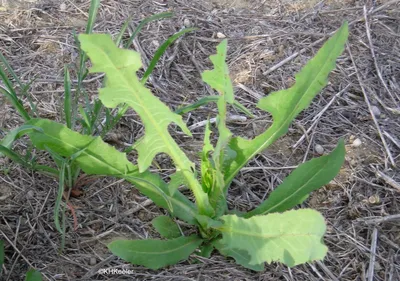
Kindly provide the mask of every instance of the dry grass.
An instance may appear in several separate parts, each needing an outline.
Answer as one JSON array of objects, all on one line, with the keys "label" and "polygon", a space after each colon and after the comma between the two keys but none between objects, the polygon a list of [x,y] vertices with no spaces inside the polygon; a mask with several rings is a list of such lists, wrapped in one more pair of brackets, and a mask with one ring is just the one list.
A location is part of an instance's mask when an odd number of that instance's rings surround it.
[{"label": "dry grass", "polygon": [[[368,40],[362,1],[316,1],[302,2],[310,5],[297,9],[276,1],[235,1],[240,5],[224,5],[223,1],[192,1],[182,0],[160,1],[103,0],[95,30],[116,35],[126,17],[134,16],[133,27],[145,16],[170,9],[177,13],[173,19],[150,24],[140,35],[133,46],[148,61],[160,43],[182,27],[185,19],[200,30],[183,38],[168,51],[154,73],[150,86],[155,94],[173,108],[190,103],[210,93],[201,81],[199,72],[210,67],[207,57],[214,52],[218,39],[215,34],[220,31],[229,38],[229,62],[238,100],[252,110],[256,117],[240,123],[231,123],[231,129],[237,134],[253,137],[271,123],[270,116],[255,108],[258,98],[270,92],[288,87],[293,83],[293,76],[321,45],[318,40],[323,40],[346,19],[351,23],[350,38],[347,50],[339,59],[336,70],[330,75],[330,83],[291,127],[288,134],[249,164],[234,182],[229,195],[230,206],[243,210],[254,208],[291,170],[291,166],[316,156],[315,145],[319,144],[327,151],[332,150],[339,138],[345,137],[347,153],[345,165],[335,181],[313,193],[303,206],[320,210],[327,219],[328,229],[325,241],[330,251],[325,261],[299,266],[291,269],[279,264],[268,265],[263,273],[251,272],[216,254],[207,259],[193,255],[189,260],[163,270],[155,271],[129,265],[111,255],[105,245],[114,237],[157,237],[148,222],[163,211],[151,204],[126,183],[107,178],[96,178],[83,186],[84,196],[71,200],[77,211],[79,229],[73,232],[70,216],[65,251],[59,254],[60,237],[51,221],[58,183],[53,180],[1,159],[0,188],[0,239],[6,240],[6,259],[3,275],[4,280],[21,280],[29,265],[39,269],[49,280],[400,280],[400,233],[398,215],[382,222],[381,217],[400,214],[400,171],[391,164],[390,157],[399,166],[400,104],[400,3],[396,1],[367,1],[368,27],[372,38]],[[62,78],[63,64],[76,64],[77,50],[72,39],[72,30],[83,31],[90,1],[67,0],[63,11],[57,1],[39,1],[35,4],[10,7],[0,13],[0,49],[23,80],[28,81],[36,77],[30,92],[37,103],[41,117],[59,120],[63,94]],[[119,127],[122,142],[131,142],[141,134],[142,127],[133,122],[138,117],[130,112]],[[22,123],[10,105],[2,100],[0,123],[5,132]],[[215,106],[207,106],[186,117],[190,126],[216,113]],[[202,135],[202,127],[194,132],[195,140],[177,136],[184,147],[191,151],[199,147]],[[134,269],[135,275],[97,275],[97,269],[109,267]],[[366,99],[381,112],[374,122]],[[92,94],[102,81],[86,83]],[[159,159],[168,176],[169,159]],[[26,144],[21,141],[15,147],[21,151],[27,150]],[[361,146],[352,145],[355,139],[361,139]],[[388,145],[385,149],[377,128]],[[278,67],[273,67],[282,61],[288,62]]]}]

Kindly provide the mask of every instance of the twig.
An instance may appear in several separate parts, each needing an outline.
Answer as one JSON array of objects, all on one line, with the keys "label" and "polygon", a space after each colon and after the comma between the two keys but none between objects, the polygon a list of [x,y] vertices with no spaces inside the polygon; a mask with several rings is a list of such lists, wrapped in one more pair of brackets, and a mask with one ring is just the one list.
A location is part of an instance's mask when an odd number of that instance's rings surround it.
[{"label": "twig", "polygon": [[[0,232],[7,241],[14,249],[25,261],[31,268],[35,268],[30,262],[22,253],[10,239],[6,236],[4,232],[0,230]],[[42,273],[43,276],[48,280],[50,280],[46,275]]]},{"label": "twig", "polygon": [[396,189],[399,193],[400,191],[400,184],[398,183],[389,176],[378,170],[376,170],[375,173],[377,177],[382,179],[383,180],[389,185]]},{"label": "twig", "polygon": [[377,129],[379,135],[381,139],[392,166],[396,166],[394,159],[391,153],[384,137],[381,130],[378,122],[372,110],[372,107],[365,89],[362,82],[360,74],[352,54],[349,46],[346,43],[347,49],[348,51],[354,67],[360,87],[363,93],[365,101],[368,107],[371,116]]},{"label": "twig", "polygon": [[399,148],[400,148],[400,142],[395,138],[385,131],[383,131],[383,134],[388,138]]},{"label": "twig", "polygon": [[[299,51],[294,53],[280,62],[273,66],[263,73],[263,75],[267,75],[276,70],[282,66],[306,51],[308,48],[313,47],[318,44],[324,41],[326,37],[322,37],[324,38],[319,39],[307,47],[302,49]],[[373,14],[381,10],[390,5],[398,2],[398,0],[392,0],[369,12],[368,15]],[[353,24],[358,22],[364,20],[364,16],[359,18],[349,23],[349,26],[353,25]],[[333,35],[336,31],[332,32],[327,35],[329,36]]]},{"label": "twig", "polygon": [[383,78],[380,70],[378,65],[375,53],[374,48],[371,37],[369,24],[368,20],[367,9],[365,5],[364,7],[364,16],[365,20],[366,32],[369,43],[371,54],[374,61],[374,65],[378,76],[381,82],[391,98],[395,105],[397,106],[397,102],[396,100],[389,89]]},{"label": "twig", "polygon": [[372,235],[371,247],[370,250],[371,252],[370,257],[370,261],[368,271],[368,281],[373,281],[374,279],[374,271],[376,254],[377,240],[378,235],[378,231],[376,227],[374,227]]},{"label": "twig", "polygon": [[395,220],[400,220],[400,214],[395,214],[397,215],[390,215],[382,217],[376,217],[368,218],[364,218],[363,221],[365,221],[366,224],[379,224],[385,222],[387,222]]},{"label": "twig", "polygon": [[320,261],[316,261],[317,263],[323,270],[331,279],[333,281],[338,281],[340,280],[336,277],[335,276],[325,265],[325,264]]},{"label": "twig", "polygon": [[[189,127],[189,130],[193,130],[197,128],[205,126],[209,121],[210,124],[215,123],[217,118],[211,118],[208,120],[204,120],[194,124]],[[247,121],[247,118],[245,116],[235,115],[230,115],[232,116],[228,116],[226,121],[229,122],[243,122]]]},{"label": "twig", "polygon": [[320,119],[325,112],[333,103],[336,99],[338,97],[344,92],[345,92],[350,85],[350,84],[348,85],[334,96],[326,106],[313,118],[313,122],[310,127],[306,130],[305,134],[293,145],[293,148],[297,148],[299,145],[306,137],[311,131],[318,123]]}]

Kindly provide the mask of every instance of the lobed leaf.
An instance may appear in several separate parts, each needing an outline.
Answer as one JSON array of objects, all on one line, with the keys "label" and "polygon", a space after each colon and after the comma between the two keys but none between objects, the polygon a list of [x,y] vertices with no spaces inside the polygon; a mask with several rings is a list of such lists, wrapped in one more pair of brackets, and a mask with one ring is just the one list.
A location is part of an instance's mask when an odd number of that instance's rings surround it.
[{"label": "lobed leaf", "polygon": [[177,238],[181,236],[182,236],[181,232],[179,228],[175,222],[168,216],[159,216],[152,220],[152,225],[161,236],[168,239]]},{"label": "lobed leaf", "polygon": [[166,266],[175,264],[182,260],[187,259],[192,252],[204,241],[196,235],[192,235],[187,237],[181,237],[169,240],[118,240],[111,242],[108,246],[112,253],[125,260],[133,264],[144,266],[151,269],[158,269]]},{"label": "lobed leaf", "polygon": [[74,156],[76,161],[84,172],[88,174],[105,175],[109,175],[123,178],[134,184],[139,191],[153,200],[155,204],[168,210],[175,216],[189,223],[196,224],[195,216],[197,212],[195,206],[182,194],[177,190],[172,197],[169,194],[167,184],[158,176],[147,171],[140,174],[137,167],[127,160],[126,154],[118,151],[113,147],[104,142],[98,136],[97,138],[86,135],[82,135],[69,129],[64,125],[45,119],[32,119],[27,124],[41,128],[42,132],[33,131],[28,134],[36,147],[43,150],[49,148],[64,157],[70,157]]},{"label": "lobed leaf", "polygon": [[202,189],[194,174],[194,165],[180,148],[168,131],[168,127],[172,122],[179,126],[185,134],[192,135],[179,115],[174,113],[145,87],[135,73],[142,67],[140,56],[137,52],[121,49],[116,46],[109,35],[101,34],[86,35],[82,34],[79,37],[82,48],[91,59],[93,66],[90,71],[93,73],[102,72],[106,74],[106,86],[100,90],[100,99],[105,106],[113,108],[121,104],[126,104],[133,108],[139,115],[145,127],[145,135],[137,145],[139,172],[144,172],[151,164],[154,157],[160,153],[165,153],[169,155],[175,163],[177,172],[181,172],[184,176],[195,196],[199,207],[199,211],[205,214],[212,214],[213,210],[209,204],[207,196]]},{"label": "lobed leaf", "polygon": [[252,140],[247,140],[240,137],[233,138],[230,143],[230,147],[237,152],[237,156],[232,162],[229,168],[225,169],[225,189],[227,189],[231,181],[245,164],[251,159],[264,150],[276,140],[286,133],[291,123],[301,111],[308,107],[312,100],[317,94],[327,83],[327,78],[329,74],[335,67],[335,61],[341,54],[348,36],[348,25],[346,21],[342,26],[323,46],[318,52],[314,58],[310,60],[296,76],[296,83],[289,89],[274,92],[263,98],[259,101],[258,106],[261,109],[271,113],[273,118],[273,124],[269,127],[267,131],[261,134]]},{"label": "lobed leaf", "polygon": [[262,216],[255,216],[248,219],[238,217],[235,215],[227,215],[220,217],[223,221],[223,225],[215,228],[223,233],[220,242],[223,246],[223,251],[228,254],[232,251],[239,251],[241,255],[245,250],[249,256],[248,264],[251,266],[258,266],[265,262],[279,261],[291,267],[303,263],[323,259],[327,252],[327,247],[321,242],[326,229],[324,219],[321,214],[316,211],[309,209],[304,209],[300,210],[295,210],[282,213],[275,213]]},{"label": "lobed leaf", "polygon": [[328,155],[313,159],[300,165],[271,193],[268,199],[251,212],[247,213],[244,217],[248,218],[255,215],[266,214],[276,212],[282,212],[288,210],[304,201],[308,194],[313,191],[330,182],[338,173],[344,162],[345,156],[345,150],[344,141],[341,139],[335,150]]},{"label": "lobed leaf", "polygon": [[217,102],[218,111],[217,122],[219,137],[215,148],[212,157],[214,167],[213,175],[215,184],[209,193],[210,198],[210,202],[216,211],[217,217],[223,214],[227,208],[224,188],[225,184],[224,176],[223,172],[225,163],[230,161],[236,157],[236,152],[232,151],[228,146],[229,142],[232,137],[231,131],[226,127],[227,103],[233,104],[234,100],[233,88],[229,74],[228,66],[226,62],[227,46],[227,40],[223,40],[217,47],[217,54],[210,56],[210,59],[214,65],[214,69],[205,71],[202,74],[202,80],[219,92],[220,96]]}]

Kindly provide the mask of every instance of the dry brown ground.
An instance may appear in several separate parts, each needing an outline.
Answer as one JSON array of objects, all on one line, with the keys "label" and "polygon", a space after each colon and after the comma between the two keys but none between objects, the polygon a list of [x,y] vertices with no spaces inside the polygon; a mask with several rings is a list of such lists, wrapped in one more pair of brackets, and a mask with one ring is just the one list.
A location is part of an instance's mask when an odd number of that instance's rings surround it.
[{"label": "dry brown ground", "polygon": [[[210,93],[201,81],[200,72],[210,67],[207,57],[214,52],[218,39],[216,35],[219,31],[229,38],[229,62],[238,100],[252,110],[256,118],[231,124],[232,131],[251,138],[271,123],[271,117],[255,108],[258,99],[270,92],[288,87],[293,83],[293,76],[316,51],[323,40],[346,20],[350,22],[350,38],[347,48],[330,77],[330,82],[309,108],[299,116],[287,135],[279,140],[272,148],[256,158],[237,178],[231,189],[229,200],[232,208],[251,209],[299,163],[316,156],[315,145],[321,145],[326,152],[332,150],[339,138],[345,137],[347,151],[346,162],[337,179],[311,195],[304,205],[321,211],[327,219],[328,229],[325,240],[330,252],[324,261],[290,268],[279,264],[267,265],[264,272],[256,273],[236,265],[230,260],[215,253],[209,260],[193,255],[189,260],[162,270],[154,271],[129,265],[110,254],[105,245],[114,237],[157,237],[150,224],[151,219],[164,212],[151,204],[126,183],[108,178],[97,178],[83,187],[84,195],[71,201],[76,208],[79,227],[77,231],[68,228],[65,251],[59,253],[60,239],[52,220],[58,182],[2,159],[0,178],[0,239],[6,240],[6,259],[1,280],[21,280],[29,265],[41,271],[48,280],[400,280],[400,230],[399,225],[400,203],[400,172],[391,163],[390,156],[399,166],[400,138],[399,97],[400,91],[400,1],[261,1],[223,1],[160,0],[156,1],[103,0],[95,30],[116,35],[126,17],[133,16],[132,28],[145,16],[171,9],[177,14],[174,18],[150,24],[140,35],[133,46],[148,62],[158,45],[188,22],[200,30],[185,37],[168,50],[152,77],[152,91],[173,108],[190,103]],[[89,0],[50,1],[3,1],[0,14],[0,49],[23,80],[28,81],[36,77],[30,91],[42,117],[59,120],[63,94],[63,64],[76,64],[77,53],[71,30],[83,31],[87,18]],[[120,141],[131,143],[143,129],[134,122],[138,117],[131,111],[115,132]],[[2,99],[0,125],[4,133],[23,122],[10,105]],[[185,117],[190,125],[206,119],[209,114],[215,114],[215,106],[209,105]],[[202,128],[195,130],[195,140],[179,137],[183,147],[191,151],[200,147]],[[97,275],[98,268],[133,268],[135,275]],[[94,95],[101,81],[87,83],[88,91]],[[20,140],[14,148],[22,152],[30,147]],[[159,159],[167,176],[170,165],[167,159]],[[367,6],[369,38],[364,18],[363,5]],[[361,140],[361,146],[353,146],[356,139]],[[376,123],[372,119],[371,106],[375,115]]]}]

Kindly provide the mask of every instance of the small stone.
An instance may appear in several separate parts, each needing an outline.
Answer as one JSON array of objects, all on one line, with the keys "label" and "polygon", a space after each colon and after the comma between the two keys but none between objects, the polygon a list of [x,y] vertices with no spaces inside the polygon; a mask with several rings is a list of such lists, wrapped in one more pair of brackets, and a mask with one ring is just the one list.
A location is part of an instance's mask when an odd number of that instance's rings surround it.
[{"label": "small stone", "polygon": [[373,195],[369,197],[368,200],[369,203],[375,205],[375,204],[379,204],[381,201],[379,196],[377,195]]},{"label": "small stone", "polygon": [[187,18],[185,18],[183,24],[184,22],[184,26],[186,27],[190,27],[191,25],[191,23],[189,19]]},{"label": "small stone", "polygon": [[59,8],[61,12],[62,10],[62,12],[66,11],[67,6],[66,5],[64,2],[62,3],[61,3]]},{"label": "small stone", "polygon": [[96,258],[92,257],[91,256],[89,263],[91,266],[96,265],[97,261],[96,262]]},{"label": "small stone", "polygon": [[218,37],[216,38],[222,39],[226,38],[226,35],[220,32],[217,32],[216,36]]},{"label": "small stone", "polygon": [[353,147],[357,147],[361,146],[362,143],[360,139],[358,138],[354,140],[352,144]]},{"label": "small stone", "polygon": [[34,191],[33,190],[29,190],[26,195],[27,198],[30,199],[34,197]]},{"label": "small stone", "polygon": [[158,48],[160,45],[158,41],[157,40],[153,40],[152,43],[154,46]]},{"label": "small stone", "polygon": [[317,144],[315,146],[315,150],[318,154],[322,155],[324,153],[324,149],[321,145]]},{"label": "small stone", "polygon": [[371,110],[375,117],[379,117],[381,116],[381,112],[379,108],[377,106],[373,106],[372,105]]}]

